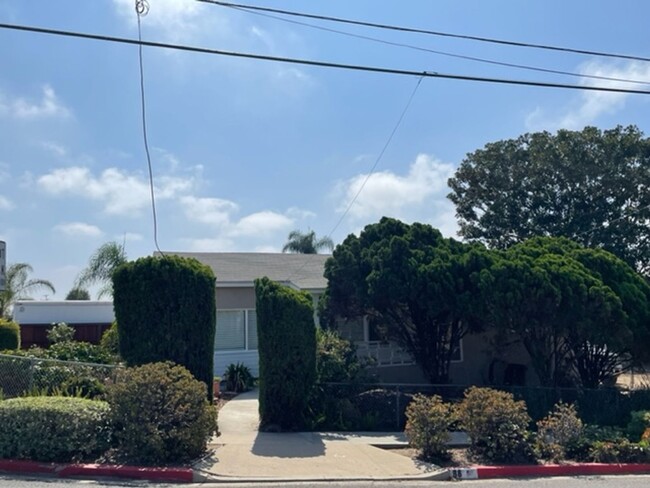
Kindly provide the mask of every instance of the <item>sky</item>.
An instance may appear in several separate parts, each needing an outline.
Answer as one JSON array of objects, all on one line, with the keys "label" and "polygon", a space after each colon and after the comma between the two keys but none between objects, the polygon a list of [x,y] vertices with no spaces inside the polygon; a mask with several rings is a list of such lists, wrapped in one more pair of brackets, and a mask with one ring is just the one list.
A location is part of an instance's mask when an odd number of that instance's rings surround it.
[{"label": "sky", "polygon": [[[146,112],[158,221],[158,241],[163,251],[241,251],[280,252],[290,230],[312,230],[337,242],[386,216],[428,223],[454,238],[458,228],[447,182],[465,156],[488,143],[534,131],[635,124],[648,134],[650,97],[436,79],[403,76],[322,68],[159,49],[143,48]],[[8,263],[27,262],[35,269],[31,277],[51,280],[58,292],[35,294],[35,299],[63,299],[95,249],[109,241],[123,243],[130,259],[152,254],[155,248],[147,162],[143,143],[137,46],[59,37],[0,29],[0,240],[6,241]],[[427,0],[392,1],[340,0],[314,2],[251,0],[251,4],[454,33],[650,57],[650,3],[642,0],[603,1]],[[343,35],[192,0],[149,0],[150,11],[142,20],[142,39],[232,51],[410,70],[590,85],[596,81],[484,64]],[[307,23],[427,49],[572,72],[650,81],[650,63],[488,44],[464,40],[387,31],[301,19]],[[137,20],[132,0],[0,0],[0,22],[137,39]],[[388,145],[389,138],[414,91],[412,102]],[[635,87],[605,80],[601,85]]]}]

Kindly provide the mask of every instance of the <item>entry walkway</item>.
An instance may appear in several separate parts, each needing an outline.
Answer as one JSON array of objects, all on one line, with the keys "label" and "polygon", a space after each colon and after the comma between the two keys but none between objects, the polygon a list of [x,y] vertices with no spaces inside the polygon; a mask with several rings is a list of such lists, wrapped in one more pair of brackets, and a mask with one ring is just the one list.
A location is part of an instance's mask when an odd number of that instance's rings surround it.
[{"label": "entry walkway", "polygon": [[432,479],[448,477],[447,472],[432,464],[415,461],[407,457],[374,446],[379,445],[394,446],[407,445],[402,433],[314,433],[310,432],[292,433],[273,433],[257,432],[259,422],[257,389],[232,398],[219,412],[219,429],[222,435],[214,438],[210,447],[214,449],[213,454],[194,467],[210,478],[225,480],[260,480],[267,479],[291,481],[358,480]]}]

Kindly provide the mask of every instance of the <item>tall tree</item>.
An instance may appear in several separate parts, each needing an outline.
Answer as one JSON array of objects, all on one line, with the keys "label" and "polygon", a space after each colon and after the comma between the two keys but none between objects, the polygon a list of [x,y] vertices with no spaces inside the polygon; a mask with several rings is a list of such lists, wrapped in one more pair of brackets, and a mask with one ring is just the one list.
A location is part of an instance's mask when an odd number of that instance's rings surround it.
[{"label": "tall tree", "polygon": [[299,230],[295,230],[289,233],[287,242],[284,246],[282,250],[283,253],[287,252],[305,254],[316,254],[321,250],[326,249],[331,251],[334,246],[333,242],[328,236],[317,239],[315,232],[311,231],[303,233]]},{"label": "tall tree", "polygon": [[452,191],[448,196],[455,205],[461,235],[470,240],[478,240],[496,248],[504,248],[534,236],[564,236],[591,248],[602,248],[613,253],[641,272],[650,272],[650,197],[650,142],[637,127],[619,127],[603,131],[590,126],[581,131],[560,130],[555,134],[544,132],[525,134],[515,139],[494,142],[468,155],[448,183]]},{"label": "tall tree", "polygon": [[366,226],[359,236],[350,235],[334,251],[332,258],[327,261],[325,271],[328,284],[325,296],[326,315],[330,317],[356,318],[366,315],[384,329],[388,337],[395,340],[409,352],[432,383],[444,383],[449,381],[449,367],[455,347],[464,335],[481,328],[484,309],[479,287],[481,270],[489,266],[491,254],[479,245],[466,245],[450,239],[444,239],[437,230],[428,225],[416,223],[409,225],[390,218],[382,218],[379,223]]},{"label": "tall tree", "polygon": [[0,291],[0,317],[8,317],[13,303],[17,300],[31,298],[31,294],[39,290],[47,290],[54,294],[56,291],[53,285],[50,281],[42,279],[30,279],[29,274],[33,272],[33,268],[27,263],[15,263],[8,266],[6,273],[6,286],[4,291]]},{"label": "tall tree", "polygon": [[90,300],[90,295],[87,289],[77,287],[73,287],[68,293],[65,298],[65,300]]},{"label": "tall tree", "polygon": [[114,272],[119,266],[127,262],[127,258],[124,245],[113,241],[101,245],[93,254],[90,258],[87,267],[80,274],[77,278],[75,284],[75,288],[84,288],[98,283],[101,287],[98,293],[98,299],[107,296],[112,296],[113,290],[111,278]]},{"label": "tall tree", "polygon": [[516,333],[531,357],[532,366],[543,386],[562,386],[578,383],[585,387],[595,388],[616,374],[616,368],[645,349],[635,346],[635,342],[647,341],[650,315],[650,288],[644,279],[620,259],[605,251],[585,248],[565,238],[535,238],[516,245],[501,253],[489,270],[484,270],[482,284],[488,312],[485,317],[495,325]]}]

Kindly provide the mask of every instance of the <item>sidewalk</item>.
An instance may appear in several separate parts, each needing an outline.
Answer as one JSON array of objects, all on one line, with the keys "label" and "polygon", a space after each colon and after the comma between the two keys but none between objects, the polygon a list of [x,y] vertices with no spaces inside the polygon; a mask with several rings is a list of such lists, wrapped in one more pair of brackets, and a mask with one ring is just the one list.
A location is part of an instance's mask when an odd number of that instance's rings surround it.
[{"label": "sidewalk", "polygon": [[375,446],[399,446],[407,444],[403,434],[359,433],[266,433],[256,431],[259,420],[258,412],[257,389],[232,398],[219,412],[220,436],[213,439],[210,447],[215,450],[211,456],[194,466],[195,471],[205,476],[209,480],[267,480],[303,481],[354,480],[449,479],[448,471],[431,464],[420,462]]}]

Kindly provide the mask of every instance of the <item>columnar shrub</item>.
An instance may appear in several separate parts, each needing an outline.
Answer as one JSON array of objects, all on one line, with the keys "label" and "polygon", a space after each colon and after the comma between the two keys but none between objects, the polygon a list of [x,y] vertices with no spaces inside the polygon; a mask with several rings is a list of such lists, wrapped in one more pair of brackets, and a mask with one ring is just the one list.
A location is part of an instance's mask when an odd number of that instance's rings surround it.
[{"label": "columnar shrub", "polygon": [[0,458],[23,459],[64,462],[69,461],[94,460],[108,449],[110,442],[110,425],[108,417],[109,407],[106,402],[67,397],[52,397],[38,396],[10,399],[0,402]]},{"label": "columnar shrub", "polygon": [[130,463],[153,464],[190,461],[204,453],[208,442],[216,429],[216,410],[207,401],[205,384],[193,378],[188,369],[170,362],[147,364],[139,367],[127,368],[121,371],[116,382],[109,388],[107,397],[111,407],[111,418],[118,450]]},{"label": "columnar shrub", "polygon": [[306,424],[308,399],[314,384],[316,375],[316,342],[312,300],[308,292],[300,292],[273,282],[266,277],[255,281],[258,335],[260,387],[259,396],[260,420],[261,428],[276,428],[284,430],[295,430],[301,428]]},{"label": "columnar shrub", "polygon": [[522,462],[532,458],[532,452],[528,439],[528,426],[530,419],[524,401],[515,401],[512,394],[488,388],[472,387],[465,391],[464,398],[456,408],[456,413],[462,429],[466,431],[470,438],[470,449],[472,453],[492,461]]},{"label": "columnar shrub", "polygon": [[583,434],[584,427],[582,422],[578,415],[574,405],[566,404],[561,402],[556,404],[552,412],[545,418],[537,422],[537,445],[542,455],[555,461],[561,460],[565,458],[567,449],[576,445]]},{"label": "columnar shrub", "polygon": [[206,384],[208,395],[212,397],[214,339],[216,319],[215,278],[211,269],[195,260],[176,256],[142,258],[119,267],[113,275],[114,309],[119,328],[119,348],[121,357],[131,366],[166,360],[183,365],[198,379]]},{"label": "columnar shrub", "polygon": [[410,445],[419,450],[424,460],[440,460],[448,457],[447,443],[449,439],[449,429],[452,423],[452,406],[443,402],[441,397],[435,395],[430,397],[418,394],[413,399],[406,409],[407,422],[405,432]]},{"label": "columnar shrub", "polygon": [[0,351],[7,350],[14,350],[20,348],[20,328],[17,323],[0,317]]}]

